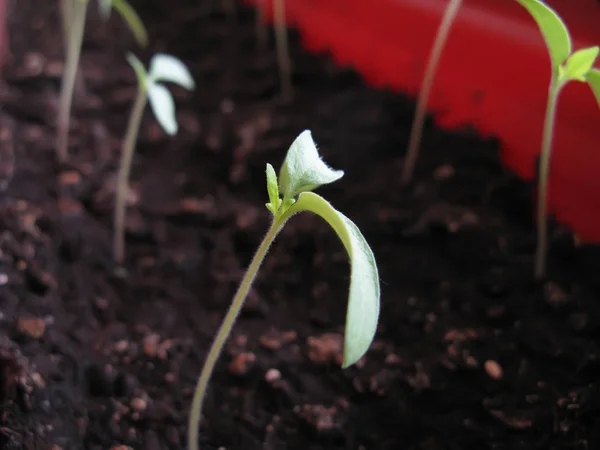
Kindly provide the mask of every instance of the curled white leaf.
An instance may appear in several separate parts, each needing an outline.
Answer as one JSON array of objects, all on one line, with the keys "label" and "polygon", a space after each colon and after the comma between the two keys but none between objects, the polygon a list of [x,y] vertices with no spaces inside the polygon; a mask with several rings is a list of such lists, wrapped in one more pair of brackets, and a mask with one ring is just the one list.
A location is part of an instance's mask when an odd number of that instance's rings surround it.
[{"label": "curled white leaf", "polygon": [[152,58],[149,69],[149,75],[155,82],[171,82],[191,91],[195,88],[195,83],[189,71],[183,62],[177,58],[171,55],[159,53]]},{"label": "curled white leaf", "polygon": [[341,178],[345,173],[340,170],[334,170],[327,166],[320,157],[315,143],[309,130],[305,130],[297,137],[290,147],[280,171],[279,180],[280,191],[284,194],[284,199],[290,199],[302,192],[313,190],[318,187],[325,184],[331,183]]},{"label": "curled white leaf", "polygon": [[175,104],[172,96],[165,86],[155,83],[150,83],[148,90],[148,98],[153,112],[157,120],[165,132],[170,135],[174,135],[177,133],[178,129],[175,112]]},{"label": "curled white leaf", "polygon": [[303,192],[285,214],[284,220],[296,213],[303,211],[309,211],[322,217],[334,230],[342,242],[350,259],[351,271],[345,331],[344,351],[342,367],[345,368],[357,362],[368,350],[375,336],[380,310],[380,287],[378,271],[374,255],[366,240],[356,225],[348,218],[320,196],[312,192]]}]

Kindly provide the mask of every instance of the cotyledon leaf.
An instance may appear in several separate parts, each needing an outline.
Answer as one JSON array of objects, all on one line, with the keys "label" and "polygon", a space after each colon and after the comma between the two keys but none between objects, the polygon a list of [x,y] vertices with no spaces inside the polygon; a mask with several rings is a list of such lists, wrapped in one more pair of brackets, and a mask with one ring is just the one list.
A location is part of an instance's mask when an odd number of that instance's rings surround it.
[{"label": "cotyledon leaf", "polygon": [[334,182],[343,176],[345,172],[338,170],[334,170],[327,166],[320,157],[310,131],[306,129],[295,139],[289,149],[279,174],[279,184],[280,190],[283,194],[285,200],[290,199],[302,192],[310,191],[322,185]]},{"label": "cotyledon leaf", "polygon": [[586,82],[586,76],[594,64],[600,50],[598,46],[591,47],[580,49],[573,53],[567,60],[564,67],[563,76],[570,80],[574,80],[582,82]]},{"label": "cotyledon leaf", "polygon": [[146,47],[148,44],[148,34],[143,22],[132,6],[125,0],[110,0],[111,5],[118,12],[129,27],[137,41],[141,46]]},{"label": "cotyledon leaf", "polygon": [[334,230],[342,242],[350,259],[351,271],[345,331],[344,353],[342,367],[345,368],[355,363],[366,353],[372,342],[376,332],[380,309],[380,288],[378,271],[374,255],[366,240],[356,225],[348,218],[320,196],[312,192],[301,192],[296,201],[285,214],[284,220],[297,212],[308,211],[321,216]]},{"label": "cotyledon leaf", "polygon": [[170,135],[174,135],[178,132],[178,127],[175,114],[175,105],[172,96],[166,87],[157,83],[150,83],[148,90],[148,97],[153,112],[157,120],[165,132]]},{"label": "cotyledon leaf", "polygon": [[598,103],[600,109],[600,69],[591,69],[588,73],[586,77],[588,83]]},{"label": "cotyledon leaf", "polygon": [[572,45],[570,36],[565,24],[557,13],[551,8],[544,3],[538,0],[517,0],[530,14],[536,22],[545,40],[552,62],[554,68],[558,68],[569,56],[572,50]]},{"label": "cotyledon leaf", "polygon": [[157,53],[151,60],[148,73],[151,78],[157,82],[169,82],[174,83],[186,89],[191,90],[195,88],[195,83],[189,71],[183,62],[174,56],[161,53]]}]

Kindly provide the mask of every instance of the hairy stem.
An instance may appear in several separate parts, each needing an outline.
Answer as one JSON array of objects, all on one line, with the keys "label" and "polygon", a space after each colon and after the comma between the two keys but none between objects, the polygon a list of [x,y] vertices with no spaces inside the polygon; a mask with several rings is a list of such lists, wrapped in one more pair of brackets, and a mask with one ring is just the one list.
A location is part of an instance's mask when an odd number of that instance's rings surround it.
[{"label": "hairy stem", "polygon": [[563,84],[557,80],[557,74],[553,73],[549,89],[545,118],[541,152],[539,165],[538,180],[537,224],[537,244],[535,262],[535,278],[540,281],[545,275],[545,264],[547,253],[547,194],[553,133],[558,99]]},{"label": "hairy stem", "polygon": [[277,52],[277,56],[280,74],[282,98],[285,100],[291,99],[293,95],[293,89],[291,79],[291,60],[289,54],[289,48],[286,24],[285,5],[285,0],[274,0],[274,14],[275,32]]},{"label": "hairy stem", "polygon": [[238,316],[260,267],[268,251],[286,220],[274,219],[268,231],[256,252],[246,272],[218,331],[207,357],[199,378],[195,391],[191,407],[188,430],[188,450],[199,450],[199,425],[201,418],[203,402],[209,381],[219,356]]},{"label": "hairy stem", "polygon": [[116,196],[114,218],[114,246],[113,250],[114,254],[115,262],[119,264],[123,264],[125,253],[124,246],[125,234],[124,227],[129,176],[135,147],[142,118],[147,99],[147,92],[144,86],[140,86],[130,115],[127,129],[123,144],[118,179],[116,189]]},{"label": "hairy stem", "polygon": [[410,138],[401,178],[402,183],[407,184],[411,182],[419,152],[419,148],[422,136],[427,104],[441,55],[443,51],[449,33],[456,15],[460,7],[462,0],[450,0],[443,17],[436,36],[427,65],[421,90],[418,98],[414,120],[412,125]]},{"label": "hairy stem", "polygon": [[74,0],[72,4],[71,27],[68,37],[68,44],[65,67],[63,72],[58,117],[58,123],[56,147],[57,157],[60,163],[66,161],[68,155],[67,153],[71,111],[73,96],[82,44],[88,0]]}]

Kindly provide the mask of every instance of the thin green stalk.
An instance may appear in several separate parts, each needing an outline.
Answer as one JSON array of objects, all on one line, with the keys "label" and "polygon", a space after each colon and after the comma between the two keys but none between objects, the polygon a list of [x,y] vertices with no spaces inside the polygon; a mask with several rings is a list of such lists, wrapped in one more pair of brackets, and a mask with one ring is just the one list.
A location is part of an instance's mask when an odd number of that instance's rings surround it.
[{"label": "thin green stalk", "polygon": [[411,181],[419,152],[419,148],[422,136],[427,104],[439,62],[449,33],[462,0],[450,0],[438,29],[436,37],[433,45],[424,77],[423,85],[418,98],[415,116],[412,126],[410,138],[401,178],[402,184],[409,184]]},{"label": "thin green stalk", "polygon": [[208,383],[220,354],[237,318],[260,267],[270,247],[284,224],[286,220],[274,219],[268,231],[253,258],[246,272],[227,312],[211,347],[199,378],[195,391],[191,407],[188,430],[188,450],[199,450],[199,425],[202,413],[202,407]]},{"label": "thin green stalk", "polygon": [[285,101],[291,99],[293,95],[293,90],[291,78],[291,60],[289,54],[289,47],[286,24],[285,7],[285,0],[274,0],[274,12],[275,32],[277,51],[277,56],[279,67],[282,93],[282,97]]},{"label": "thin green stalk", "polygon": [[126,133],[123,144],[117,185],[116,188],[116,195],[114,219],[114,257],[116,263],[122,264],[124,260],[124,225],[129,176],[135,147],[142,118],[147,99],[147,92],[145,86],[140,86],[131,112]]},{"label": "thin green stalk", "polygon": [[256,31],[258,43],[260,49],[265,49],[267,42],[267,31],[265,15],[265,0],[258,0],[256,7],[255,15],[256,23]]},{"label": "thin green stalk", "polygon": [[542,144],[539,167],[538,182],[537,226],[537,245],[535,263],[535,278],[539,280],[545,276],[545,264],[547,253],[547,192],[550,167],[550,163],[554,125],[559,95],[564,84],[558,81],[556,71],[554,71],[550,84],[545,117]]},{"label": "thin green stalk", "polygon": [[69,37],[72,24],[73,4],[73,0],[60,0],[61,8],[61,20],[63,28],[63,32],[64,44],[65,51],[67,51],[69,44]]},{"label": "thin green stalk", "polygon": [[82,44],[88,0],[75,0],[73,4],[71,20],[71,27],[67,52],[65,68],[63,73],[59,106],[56,148],[57,156],[58,160],[62,163],[67,159],[67,153],[71,111],[73,96]]}]

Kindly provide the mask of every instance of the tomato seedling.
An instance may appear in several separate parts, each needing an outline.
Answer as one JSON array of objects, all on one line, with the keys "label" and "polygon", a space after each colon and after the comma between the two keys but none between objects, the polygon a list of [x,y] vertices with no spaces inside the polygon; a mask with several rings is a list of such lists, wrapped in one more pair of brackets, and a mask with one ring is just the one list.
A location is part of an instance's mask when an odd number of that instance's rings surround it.
[{"label": "tomato seedling", "polygon": [[438,29],[425,71],[423,82],[417,101],[416,109],[410,136],[405,160],[401,177],[402,183],[407,184],[411,182],[419,152],[422,136],[426,112],[426,108],[432,86],[442,53],[454,20],[463,0],[450,0]]},{"label": "tomato seedling", "polygon": [[600,70],[592,68],[599,53],[599,46],[594,46],[573,51],[571,37],[567,27],[560,16],[551,8],[539,0],[517,0],[529,13],[537,24],[543,37],[548,50],[551,64],[551,74],[542,139],[540,160],[538,172],[537,231],[537,243],[534,274],[536,279],[542,279],[545,275],[545,266],[547,251],[547,192],[555,117],[560,94],[565,85],[572,81],[588,83],[600,107]]},{"label": "tomato seedling", "polygon": [[[57,126],[56,152],[59,162],[65,162],[68,156],[68,141],[73,94],[76,81],[85,25],[86,16],[89,0],[61,0],[61,10],[66,54],[65,59],[65,65],[62,77]],[[141,20],[133,8],[124,0],[99,0],[100,14],[107,19],[112,8],[117,10],[129,26],[140,45],[146,46],[148,41],[147,33]]]},{"label": "tomato seedling", "polygon": [[198,430],[205,393],[215,365],[262,263],[271,245],[282,228],[293,215],[303,211],[311,212],[320,216],[331,226],[342,242],[349,257],[351,268],[350,284],[345,329],[345,337],[342,367],[346,368],[359,360],[369,348],[376,332],[380,307],[380,290],[378,270],[373,253],[357,226],[322,197],[311,191],[321,186],[339,180],[345,173],[330,168],[321,160],[310,132],[306,130],[299,135],[289,149],[278,177],[270,163],[266,167],[267,189],[269,201],[266,206],[272,215],[271,225],[259,246],[244,276],[213,342],[200,375],[193,399],[189,421],[188,444],[190,450],[198,450]]},{"label": "tomato seedling", "polygon": [[135,101],[131,111],[123,144],[117,184],[114,218],[114,254],[115,262],[122,264],[124,257],[124,223],[129,174],[139,130],[145,107],[148,99],[155,117],[165,132],[169,135],[176,135],[178,128],[175,112],[175,105],[172,95],[162,82],[170,82],[178,85],[188,90],[192,90],[196,87],[194,81],[186,66],[176,57],[165,54],[157,54],[152,58],[148,72],[137,57],[131,53],[126,57],[137,75],[138,89]]}]

